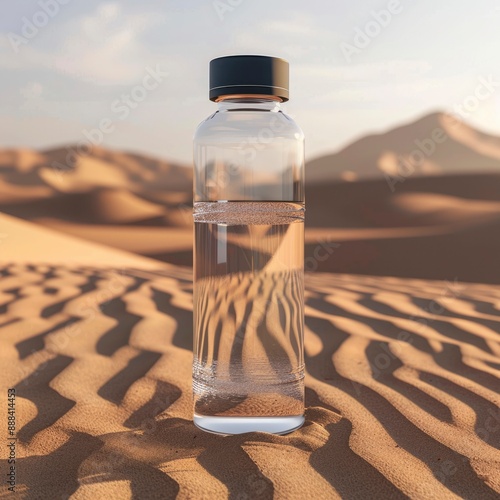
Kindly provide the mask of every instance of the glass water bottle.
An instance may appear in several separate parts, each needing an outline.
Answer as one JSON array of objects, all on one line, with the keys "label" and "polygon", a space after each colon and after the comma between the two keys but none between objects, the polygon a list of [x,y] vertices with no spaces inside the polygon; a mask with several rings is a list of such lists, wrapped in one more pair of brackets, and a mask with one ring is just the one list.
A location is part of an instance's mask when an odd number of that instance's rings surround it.
[{"label": "glass water bottle", "polygon": [[207,431],[225,434],[262,431],[280,434],[289,432],[303,425],[304,397],[303,326],[304,320],[303,271],[304,227],[304,134],[295,122],[281,110],[281,103],[288,100],[288,63],[283,59],[264,56],[239,55],[218,58],[210,62],[210,99],[218,104],[218,109],[198,126],[194,140],[194,356],[193,368],[194,424]]}]

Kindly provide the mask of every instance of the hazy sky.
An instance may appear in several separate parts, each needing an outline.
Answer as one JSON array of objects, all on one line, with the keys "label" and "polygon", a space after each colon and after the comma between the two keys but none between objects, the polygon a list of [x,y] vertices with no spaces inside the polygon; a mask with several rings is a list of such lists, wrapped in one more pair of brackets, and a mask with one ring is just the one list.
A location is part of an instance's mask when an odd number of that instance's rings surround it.
[{"label": "hazy sky", "polygon": [[337,149],[359,136],[391,127],[437,109],[452,111],[460,105],[465,119],[482,129],[500,134],[500,2],[493,0],[328,0],[225,0],[117,1],[79,0],[3,0],[0,9],[0,99],[1,105],[0,146],[48,147],[85,140],[87,135],[99,142],[100,134],[88,132],[103,123],[102,145],[149,153],[174,160],[191,161],[191,138],[198,123],[217,108],[208,99],[208,61],[217,56],[241,53],[278,55],[291,61],[291,100],[285,107],[306,132],[308,158]]}]

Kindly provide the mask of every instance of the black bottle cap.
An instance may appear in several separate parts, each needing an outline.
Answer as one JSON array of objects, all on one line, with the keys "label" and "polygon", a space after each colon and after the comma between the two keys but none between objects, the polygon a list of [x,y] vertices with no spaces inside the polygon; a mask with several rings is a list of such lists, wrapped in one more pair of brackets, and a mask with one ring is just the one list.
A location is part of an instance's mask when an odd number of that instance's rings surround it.
[{"label": "black bottle cap", "polygon": [[247,94],[276,96],[286,102],[289,98],[289,65],[286,60],[275,57],[255,55],[235,55],[213,59],[210,63],[210,85],[209,96],[210,100],[215,101],[221,96],[239,94]]}]

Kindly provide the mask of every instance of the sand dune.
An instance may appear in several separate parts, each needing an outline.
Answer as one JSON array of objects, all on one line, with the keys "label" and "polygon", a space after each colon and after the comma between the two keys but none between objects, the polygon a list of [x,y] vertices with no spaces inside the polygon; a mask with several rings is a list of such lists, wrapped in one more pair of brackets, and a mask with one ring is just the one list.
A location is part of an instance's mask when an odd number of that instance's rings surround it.
[{"label": "sand dune", "polygon": [[437,112],[425,116],[414,122],[395,128],[384,133],[371,135],[359,139],[337,153],[321,157],[309,162],[307,174],[309,183],[315,184],[336,179],[350,181],[381,178],[385,174],[405,176],[408,171],[412,176],[442,174],[454,174],[468,172],[500,172],[500,139],[474,129],[458,118],[441,112]]},{"label": "sand dune", "polygon": [[[435,113],[385,133],[362,138],[338,153],[311,162],[307,165],[306,264],[310,270],[421,278],[500,283],[498,226],[500,222],[500,139],[478,131],[441,113]],[[82,238],[174,264],[192,265],[192,171],[187,167],[135,154],[108,150],[98,147],[76,157],[67,154],[72,147],[46,151],[12,150],[0,151],[0,210]],[[397,171],[397,162],[409,156],[419,147],[428,149],[423,162],[410,171]],[[435,133],[438,128],[446,139]],[[355,177],[343,174],[355,171]]]},{"label": "sand dune", "polygon": [[36,220],[48,227],[89,240],[120,248],[124,248],[128,251],[152,257],[161,257],[162,252],[174,253],[177,251],[192,252],[192,229],[139,226],[93,225],[64,223],[54,219],[44,218]]},{"label": "sand dune", "polygon": [[[321,241],[335,242],[339,247],[314,270],[423,278],[428,279],[454,279],[490,283],[500,283],[500,276],[496,258],[500,252],[500,242],[498,228],[500,224],[499,200],[500,174],[458,175],[450,176],[420,177],[409,178],[399,185],[393,194],[384,180],[370,180],[312,187],[314,202],[308,205],[307,222],[312,233],[322,231]],[[313,255],[318,242],[308,240],[306,254]],[[330,231],[325,229],[330,218]]]},{"label": "sand dune", "polygon": [[[1,381],[3,388],[16,386],[18,496],[24,498],[175,498],[353,498],[497,498],[500,493],[500,423],[498,381],[500,374],[500,288],[492,285],[348,275],[316,274],[306,276],[306,425],[288,436],[253,433],[226,438],[197,431],[191,420],[192,271],[79,240],[2,215],[0,222],[8,236],[1,247],[4,264],[0,267],[0,337]],[[38,244],[26,246],[29,237]]]},{"label": "sand dune", "polygon": [[6,212],[15,212],[17,216],[39,219],[46,217],[79,223],[92,223],[101,225],[108,224],[127,224],[145,221],[155,217],[161,217],[165,212],[164,208],[158,205],[142,199],[127,190],[111,189],[104,189],[89,192],[65,194],[52,198],[34,200],[25,202],[21,204],[17,203],[3,206]]},{"label": "sand dune", "polygon": [[94,145],[91,150],[78,151],[75,146],[68,145],[68,147],[37,152],[26,149],[0,151],[0,172],[3,179],[14,184],[34,185],[51,187],[54,192],[84,192],[103,187],[127,188],[131,190],[147,187],[148,190],[177,191],[191,190],[191,172],[183,166],[135,154],[108,150]]},{"label": "sand dune", "polygon": [[69,264],[76,263],[89,265],[98,262],[102,265],[114,265],[118,256],[125,264],[133,266],[142,262],[141,268],[157,268],[159,264],[155,261],[107,247],[69,236],[4,214],[0,214],[0,255],[3,262],[12,261],[27,263],[34,259],[47,264],[55,264],[62,262]]}]

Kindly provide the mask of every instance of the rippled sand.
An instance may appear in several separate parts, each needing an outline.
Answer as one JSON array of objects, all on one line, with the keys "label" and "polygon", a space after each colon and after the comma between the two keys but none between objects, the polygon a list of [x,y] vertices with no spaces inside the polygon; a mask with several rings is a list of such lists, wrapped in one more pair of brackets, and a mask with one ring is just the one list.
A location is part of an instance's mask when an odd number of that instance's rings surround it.
[{"label": "rippled sand", "polygon": [[125,254],[116,253],[114,265],[64,263],[63,252],[51,255],[33,255],[33,263],[12,261],[1,266],[0,295],[0,350],[2,386],[17,389],[18,460],[17,465],[19,498],[172,498],[346,498],[498,498],[500,491],[500,419],[498,394],[500,367],[500,286],[330,274],[306,276],[306,425],[287,437],[256,433],[230,437],[213,436],[196,429],[191,420],[192,281],[190,269],[158,264],[155,269],[144,259],[122,261]]}]

